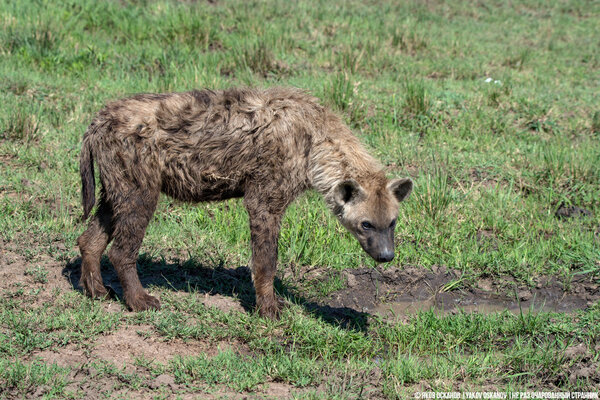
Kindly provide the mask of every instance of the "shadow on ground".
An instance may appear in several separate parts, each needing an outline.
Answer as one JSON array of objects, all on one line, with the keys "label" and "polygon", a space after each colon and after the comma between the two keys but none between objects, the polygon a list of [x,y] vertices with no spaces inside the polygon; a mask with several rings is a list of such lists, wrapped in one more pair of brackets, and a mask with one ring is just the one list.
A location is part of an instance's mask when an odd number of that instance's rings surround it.
[{"label": "shadow on ground", "polygon": [[[249,268],[245,266],[234,268],[227,268],[220,264],[215,267],[204,264],[193,258],[183,261],[160,261],[141,254],[138,260],[138,271],[142,284],[145,288],[152,286],[179,291],[192,292],[199,294],[216,294],[238,298],[242,306],[248,313],[255,309],[255,293]],[[342,305],[334,307],[320,304],[314,300],[305,298],[295,289],[286,284],[280,278],[275,278],[275,287],[277,292],[291,302],[301,305],[309,312],[327,322],[348,329],[360,331],[365,331],[368,325],[369,314]],[[114,269],[106,256],[102,256],[101,269],[104,283],[113,297],[122,301],[123,294],[121,285]],[[81,271],[81,258],[79,257],[68,262],[62,270],[62,275],[67,278],[76,290],[82,291],[79,282]]]},{"label": "shadow on ground", "polygon": [[[463,272],[445,267],[435,267],[428,269],[415,266],[387,267],[347,269],[340,273],[348,286],[329,294],[326,298],[310,297],[308,288],[314,287],[331,276],[324,267],[301,269],[294,274],[291,267],[284,271],[283,280],[276,278],[275,285],[277,292],[289,301],[302,306],[309,312],[327,322],[348,329],[362,331],[367,329],[370,317],[376,315],[385,319],[404,319],[418,311],[434,310],[438,314],[461,312],[487,313],[509,311],[514,313],[547,311],[554,312],[571,312],[591,306],[600,300],[600,277],[586,274],[574,275],[566,282],[552,276],[539,276],[532,286],[527,286],[508,276],[491,278],[484,275],[466,277]],[[165,262],[141,255],[138,260],[138,271],[144,287],[155,286],[173,290],[225,296],[238,298],[245,311],[254,310],[255,296],[249,269],[245,266],[234,268],[225,268],[222,264],[214,266],[204,264],[193,258],[185,261]],[[107,258],[102,258],[102,271],[105,284],[118,299],[122,298],[122,289],[115,272]],[[75,288],[79,288],[81,259],[77,258],[64,267],[63,273]]]}]

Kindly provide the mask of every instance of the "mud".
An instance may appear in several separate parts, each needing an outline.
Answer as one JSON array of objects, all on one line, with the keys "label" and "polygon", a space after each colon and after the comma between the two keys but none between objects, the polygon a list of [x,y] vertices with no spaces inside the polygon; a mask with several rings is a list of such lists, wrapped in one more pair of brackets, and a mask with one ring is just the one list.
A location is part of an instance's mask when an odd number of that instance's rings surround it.
[{"label": "mud", "polygon": [[576,218],[593,217],[592,212],[586,209],[580,207],[574,206],[568,206],[561,204],[556,211],[555,214],[556,217],[561,219]]},{"label": "mud", "polygon": [[94,363],[111,363],[126,373],[134,373],[141,369],[136,363],[137,359],[142,359],[149,363],[156,362],[164,365],[176,357],[184,357],[196,354],[205,354],[209,356],[214,356],[223,351],[231,349],[241,353],[246,346],[238,342],[233,343],[225,341],[216,343],[192,340],[186,341],[179,339],[165,340],[156,336],[151,326],[145,325],[123,326],[116,331],[99,337],[84,346],[70,345],[31,352],[25,359],[30,360],[42,360],[49,364],[56,364],[61,367],[78,366],[87,373],[94,375]]},{"label": "mud", "polygon": [[594,359],[594,352],[587,348],[585,344],[581,343],[580,344],[569,347],[565,350],[564,357],[564,371],[556,378],[559,379],[568,380],[571,384],[575,384],[578,379],[583,379],[600,385],[600,370],[598,369],[597,360]]},{"label": "mud", "polygon": [[443,267],[436,267],[429,269],[411,266],[400,268],[372,268],[348,269],[343,272],[348,287],[331,294],[326,303],[331,307],[346,307],[363,313],[381,315],[386,317],[406,315],[420,311],[432,309],[441,314],[461,311],[485,313],[508,311],[515,313],[534,311],[571,312],[588,307],[600,299],[600,278],[587,275],[574,275],[570,282],[564,282],[555,277],[540,277],[532,287],[517,284],[511,277],[493,280],[482,278],[472,282],[464,278],[461,272]]}]

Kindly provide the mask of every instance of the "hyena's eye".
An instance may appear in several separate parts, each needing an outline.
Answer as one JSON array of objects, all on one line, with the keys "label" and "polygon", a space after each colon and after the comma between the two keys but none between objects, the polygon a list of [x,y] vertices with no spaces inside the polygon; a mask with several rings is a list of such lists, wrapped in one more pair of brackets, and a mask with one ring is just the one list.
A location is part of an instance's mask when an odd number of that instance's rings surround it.
[{"label": "hyena's eye", "polygon": [[390,228],[394,228],[396,224],[396,221],[398,220],[395,219],[391,222],[390,227]]},{"label": "hyena's eye", "polygon": [[374,229],[374,226],[369,222],[365,221],[361,223],[362,228],[365,230],[369,230]]}]

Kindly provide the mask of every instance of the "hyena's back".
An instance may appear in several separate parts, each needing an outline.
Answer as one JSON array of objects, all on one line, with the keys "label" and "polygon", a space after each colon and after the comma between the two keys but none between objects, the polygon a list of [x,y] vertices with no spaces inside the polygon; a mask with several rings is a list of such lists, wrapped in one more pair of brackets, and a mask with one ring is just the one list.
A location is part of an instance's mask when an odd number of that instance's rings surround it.
[{"label": "hyena's back", "polygon": [[136,192],[142,185],[146,191],[160,190],[175,198],[186,201],[218,200],[243,196],[249,184],[260,184],[263,191],[276,190],[296,192],[307,186],[307,165],[312,139],[311,127],[316,126],[324,111],[310,96],[298,90],[278,88],[265,91],[256,91],[249,89],[236,89],[220,92],[206,90],[162,95],[141,95],[109,104],[94,120],[84,138],[84,156],[88,148],[90,157],[82,157],[82,177],[85,181],[85,163],[91,164],[92,156],[98,166],[105,195],[109,200],[112,195],[127,196],[128,192]]}]

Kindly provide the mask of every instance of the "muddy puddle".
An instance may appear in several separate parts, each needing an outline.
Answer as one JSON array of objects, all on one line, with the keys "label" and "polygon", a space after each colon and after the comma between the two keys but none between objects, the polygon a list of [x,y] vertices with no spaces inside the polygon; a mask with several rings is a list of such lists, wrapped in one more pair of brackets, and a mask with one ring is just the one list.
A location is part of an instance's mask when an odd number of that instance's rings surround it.
[{"label": "muddy puddle", "polygon": [[555,277],[539,277],[532,286],[523,286],[510,277],[489,279],[466,279],[461,272],[443,267],[435,267],[430,269],[408,266],[398,268],[372,268],[350,269],[343,272],[348,287],[331,294],[327,302],[330,307],[346,307],[363,313],[376,314],[386,317],[405,316],[421,311],[432,310],[441,315],[463,311],[470,313],[491,313],[507,311],[517,314],[532,312],[559,312],[568,313],[589,307],[600,299],[600,276],[574,275],[567,283]]},{"label": "muddy puddle", "polygon": [[452,314],[458,312],[487,314],[508,311],[516,315],[521,313],[538,312],[562,312],[560,305],[555,303],[549,304],[544,303],[536,304],[532,303],[529,307],[515,302],[510,302],[499,300],[477,300],[472,303],[468,302],[460,301],[448,303],[444,303],[432,298],[433,299],[420,300],[416,301],[408,300],[383,303],[374,307],[373,312],[384,317],[388,317],[407,316],[422,311],[433,310],[436,314],[441,315]]}]

